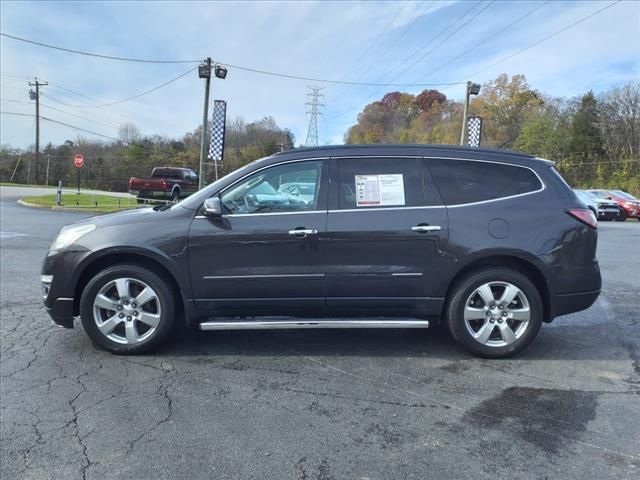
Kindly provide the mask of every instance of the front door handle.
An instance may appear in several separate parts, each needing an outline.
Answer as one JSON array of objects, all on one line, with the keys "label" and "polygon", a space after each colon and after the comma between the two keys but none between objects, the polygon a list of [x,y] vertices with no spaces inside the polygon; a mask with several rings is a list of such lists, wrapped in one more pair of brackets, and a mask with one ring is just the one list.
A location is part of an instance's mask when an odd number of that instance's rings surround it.
[{"label": "front door handle", "polygon": [[439,231],[442,229],[441,226],[433,225],[418,225],[412,227],[412,231],[421,233],[435,231]]},{"label": "front door handle", "polygon": [[295,228],[297,229],[289,230],[288,234],[294,236],[302,238],[306,237],[308,235],[315,235],[319,232],[315,229],[313,229]]}]

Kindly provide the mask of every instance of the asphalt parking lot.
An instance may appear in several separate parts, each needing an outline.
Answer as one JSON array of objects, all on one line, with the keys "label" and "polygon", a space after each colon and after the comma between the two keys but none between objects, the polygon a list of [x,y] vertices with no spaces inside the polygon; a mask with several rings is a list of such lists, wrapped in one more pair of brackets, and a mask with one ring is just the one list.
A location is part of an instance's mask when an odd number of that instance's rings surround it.
[{"label": "asphalt parking lot", "polygon": [[1,475],[3,479],[95,479],[118,478],[153,479],[462,479],[543,479],[640,479],[640,287],[640,222],[601,223],[598,253],[604,280],[603,294],[590,310],[564,317],[544,327],[533,345],[518,358],[495,361],[476,359],[459,348],[438,328],[425,331],[289,331],[186,333],[155,355],[119,358],[95,348],[79,326],[69,331],[53,327],[40,302],[40,263],[59,227],[84,215],[31,209],[16,204],[24,189],[1,187],[0,234],[1,249],[0,330]]}]

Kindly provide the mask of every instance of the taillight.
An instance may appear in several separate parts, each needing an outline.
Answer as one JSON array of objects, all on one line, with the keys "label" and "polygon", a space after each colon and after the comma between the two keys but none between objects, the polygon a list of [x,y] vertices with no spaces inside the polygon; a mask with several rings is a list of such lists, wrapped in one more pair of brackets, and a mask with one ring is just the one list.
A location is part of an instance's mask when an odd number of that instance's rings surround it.
[{"label": "taillight", "polygon": [[569,215],[573,217],[577,220],[586,225],[594,229],[597,229],[597,220],[595,216],[591,210],[587,209],[571,209],[566,211]]},{"label": "taillight", "polygon": [[163,189],[167,189],[168,188],[168,184],[167,184],[166,180],[162,180],[162,187]]}]

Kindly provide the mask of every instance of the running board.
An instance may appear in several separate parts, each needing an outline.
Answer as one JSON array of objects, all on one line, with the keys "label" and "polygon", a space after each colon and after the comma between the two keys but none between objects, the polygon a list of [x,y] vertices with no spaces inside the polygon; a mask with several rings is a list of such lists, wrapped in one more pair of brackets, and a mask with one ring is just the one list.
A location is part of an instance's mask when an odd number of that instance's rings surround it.
[{"label": "running board", "polygon": [[429,328],[429,321],[425,320],[352,320],[348,319],[342,320],[297,320],[271,321],[209,321],[200,323],[200,330],[208,331],[213,330],[247,330],[270,329],[308,329],[333,328]]}]

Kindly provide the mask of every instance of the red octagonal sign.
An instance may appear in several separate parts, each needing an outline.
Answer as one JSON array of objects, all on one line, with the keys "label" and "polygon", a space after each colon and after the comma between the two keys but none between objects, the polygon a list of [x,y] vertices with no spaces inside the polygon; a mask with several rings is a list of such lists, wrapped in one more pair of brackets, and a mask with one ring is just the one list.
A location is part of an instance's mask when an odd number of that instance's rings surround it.
[{"label": "red octagonal sign", "polygon": [[82,154],[76,154],[74,157],[74,166],[78,168],[84,167],[83,166],[84,162],[84,158]]}]

